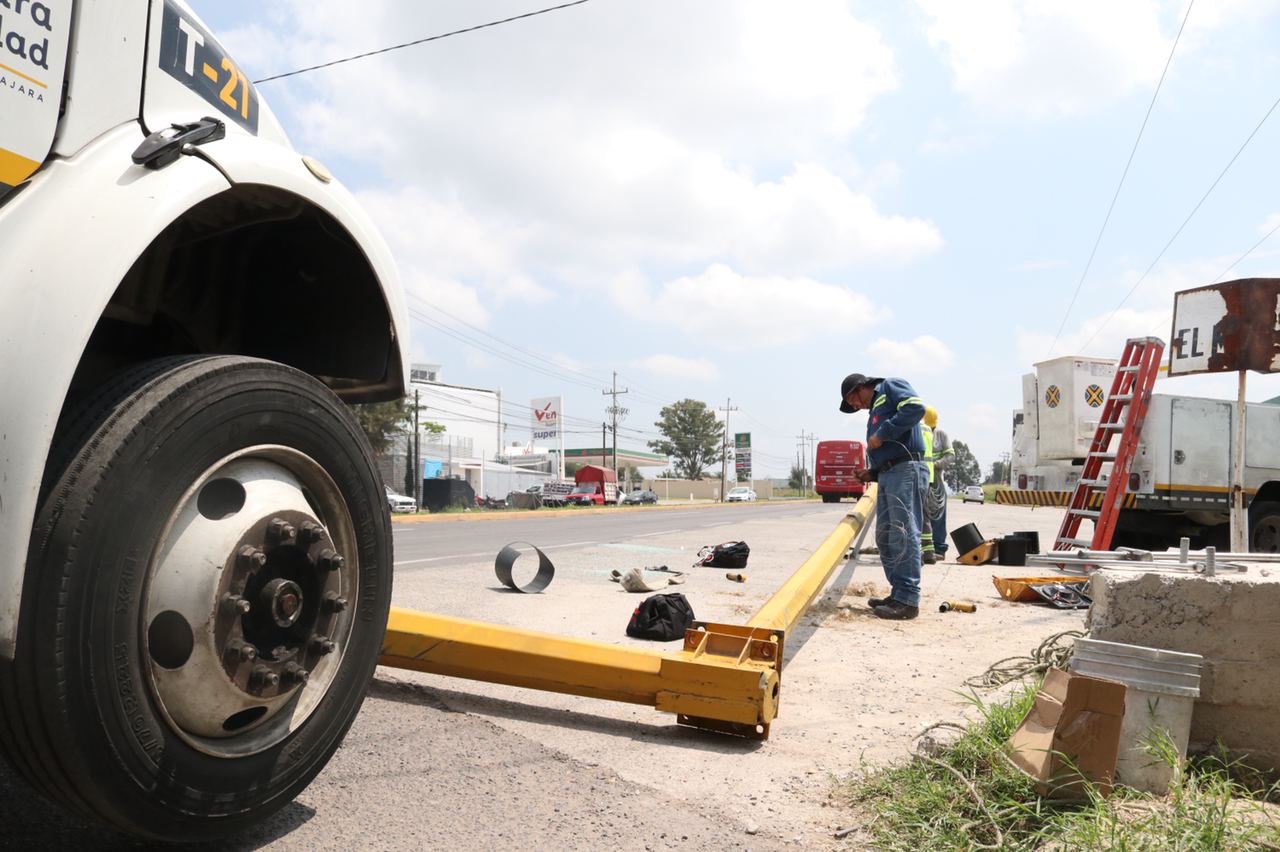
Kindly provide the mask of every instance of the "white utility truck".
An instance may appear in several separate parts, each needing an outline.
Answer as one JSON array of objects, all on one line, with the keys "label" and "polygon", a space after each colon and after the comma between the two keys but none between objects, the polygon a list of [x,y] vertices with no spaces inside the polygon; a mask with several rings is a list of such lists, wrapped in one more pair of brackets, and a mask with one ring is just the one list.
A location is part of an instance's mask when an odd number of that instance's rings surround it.
[{"label": "white utility truck", "polygon": [[[1183,535],[1192,539],[1192,547],[1216,546],[1224,550],[1228,546],[1231,474],[1236,402],[1178,395],[1159,391],[1176,387],[1177,378],[1157,380],[1130,471],[1113,545],[1157,549],[1176,547]],[[1070,356],[1037,363],[1036,372],[1023,376],[1023,408],[1014,413],[1014,440],[1011,471],[1013,492],[999,496],[1002,501],[1035,503],[1031,497],[1074,490],[1097,427],[1106,393],[1110,389],[1117,365],[1115,360]],[[1280,552],[1280,404],[1249,404],[1246,411],[1243,484],[1248,512],[1248,541],[1251,552]]]},{"label": "white utility truck", "polygon": [[187,5],[176,1],[0,0],[0,682],[0,753],[46,797],[131,834],[155,840],[199,840],[236,832],[289,802],[326,765],[362,704],[383,638],[391,591],[391,539],[385,493],[362,434],[343,403],[399,398],[405,385],[407,315],[391,257],[369,219],[321,164],[294,151],[280,124],[244,73]]}]

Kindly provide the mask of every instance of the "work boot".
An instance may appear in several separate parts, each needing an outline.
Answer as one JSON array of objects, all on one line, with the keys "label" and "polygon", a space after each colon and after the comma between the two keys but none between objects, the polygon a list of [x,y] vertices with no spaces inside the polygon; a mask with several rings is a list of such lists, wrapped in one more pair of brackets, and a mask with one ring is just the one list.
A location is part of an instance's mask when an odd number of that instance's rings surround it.
[{"label": "work boot", "polygon": [[930,551],[922,552],[922,564],[930,565],[934,564],[938,561],[934,552]]},{"label": "work boot", "polygon": [[908,620],[916,618],[919,612],[918,607],[905,605],[895,600],[890,600],[884,604],[873,609],[876,616],[883,619],[896,620]]},{"label": "work boot", "polygon": [[891,601],[891,598],[876,598],[869,598],[867,602],[869,607],[873,609],[886,605]]}]

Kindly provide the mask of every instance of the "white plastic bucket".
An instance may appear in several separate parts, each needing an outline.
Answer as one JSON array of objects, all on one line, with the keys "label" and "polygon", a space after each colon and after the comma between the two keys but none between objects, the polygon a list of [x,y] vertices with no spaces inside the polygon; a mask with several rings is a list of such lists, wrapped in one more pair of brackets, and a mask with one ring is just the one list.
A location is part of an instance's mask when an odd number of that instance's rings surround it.
[{"label": "white plastic bucket", "polygon": [[1078,637],[1068,669],[1079,674],[1123,683],[1126,687],[1125,715],[1121,730],[1115,781],[1133,788],[1158,794],[1166,792],[1173,775],[1173,766],[1145,751],[1142,744],[1154,731],[1165,731],[1181,758],[1185,758],[1195,700],[1199,697],[1200,670],[1204,660],[1201,655]]}]

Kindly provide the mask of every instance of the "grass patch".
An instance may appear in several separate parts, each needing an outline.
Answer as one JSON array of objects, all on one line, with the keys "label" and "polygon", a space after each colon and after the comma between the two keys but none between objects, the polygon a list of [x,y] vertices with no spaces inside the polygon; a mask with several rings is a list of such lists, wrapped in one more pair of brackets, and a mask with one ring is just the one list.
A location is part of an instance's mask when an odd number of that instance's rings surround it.
[{"label": "grass patch", "polygon": [[[1154,796],[1118,786],[1108,799],[1091,789],[1085,802],[1059,803],[1039,799],[1030,780],[1006,760],[1006,742],[1030,706],[1038,685],[1026,686],[1002,703],[986,704],[975,696],[971,699],[981,716],[945,745],[930,744],[930,734],[920,741],[919,751],[907,764],[872,770],[841,783],[844,797],[867,823],[866,831],[876,848],[910,850],[965,849],[1072,849],[1161,850],[1280,849],[1280,809],[1266,803],[1280,801],[1280,785],[1267,785],[1223,757],[1200,757],[1176,774],[1168,795]],[[1145,744],[1152,756],[1177,765],[1176,754],[1167,739]]]}]

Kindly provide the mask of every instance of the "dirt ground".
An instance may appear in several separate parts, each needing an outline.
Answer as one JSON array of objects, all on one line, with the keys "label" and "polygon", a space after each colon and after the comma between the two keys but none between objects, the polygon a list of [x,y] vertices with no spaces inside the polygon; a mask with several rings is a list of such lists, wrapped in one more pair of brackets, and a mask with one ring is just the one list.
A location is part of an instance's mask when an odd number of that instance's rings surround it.
[{"label": "dirt ground", "polygon": [[[723,841],[712,846],[851,848],[832,834],[853,819],[832,797],[834,780],[866,768],[904,759],[915,735],[934,721],[958,720],[972,713],[963,682],[1002,658],[1029,654],[1046,636],[1083,627],[1084,613],[1001,601],[990,578],[1042,574],[1041,568],[957,565],[953,549],[947,562],[925,568],[920,618],[907,622],[880,621],[866,608],[865,597],[887,591],[878,557],[866,555],[844,566],[788,642],[779,713],[767,742],[751,742],[679,728],[670,716],[649,708],[380,668],[378,688],[418,691],[426,702],[482,718],[514,736],[694,808],[719,814]],[[396,605],[656,650],[678,649],[626,638],[623,627],[641,595],[629,595],[608,579],[611,569],[658,564],[687,568],[699,546],[728,539],[746,539],[753,549],[744,585],[725,580],[725,570],[693,568],[682,590],[700,619],[743,624],[829,533],[848,507],[814,505],[812,514],[776,521],[746,510],[741,524],[555,552],[556,580],[541,596],[507,593],[498,586],[489,560],[397,575]],[[1062,509],[951,504],[949,528],[975,521],[984,538],[1035,529],[1046,547],[1061,521]],[[976,601],[976,613],[937,612],[942,600]],[[664,839],[656,848],[682,843]]]}]

